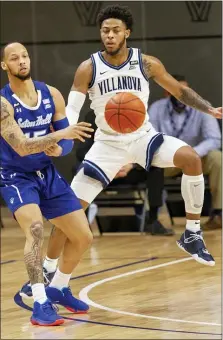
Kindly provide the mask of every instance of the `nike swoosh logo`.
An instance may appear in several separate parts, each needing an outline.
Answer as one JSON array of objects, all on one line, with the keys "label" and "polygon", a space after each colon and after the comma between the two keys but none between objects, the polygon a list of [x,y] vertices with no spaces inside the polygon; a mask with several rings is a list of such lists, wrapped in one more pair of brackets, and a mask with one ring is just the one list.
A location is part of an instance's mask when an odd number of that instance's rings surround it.
[{"label": "nike swoosh logo", "polygon": [[103,71],[105,72],[100,72],[101,75],[109,71]]},{"label": "nike swoosh logo", "polygon": [[204,205],[202,204],[200,205],[194,204],[194,207],[196,208],[200,208]]},{"label": "nike swoosh logo", "polygon": [[200,185],[201,184],[198,184],[196,185],[193,186],[196,187]]}]

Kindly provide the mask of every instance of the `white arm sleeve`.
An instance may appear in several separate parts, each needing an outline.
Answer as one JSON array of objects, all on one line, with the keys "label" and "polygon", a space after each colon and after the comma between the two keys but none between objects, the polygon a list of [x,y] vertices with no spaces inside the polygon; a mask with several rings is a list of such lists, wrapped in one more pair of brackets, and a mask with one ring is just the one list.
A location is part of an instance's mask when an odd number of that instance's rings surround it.
[{"label": "white arm sleeve", "polygon": [[84,93],[76,91],[71,91],[69,94],[68,98],[68,102],[66,108],[66,115],[68,119],[70,125],[75,124],[76,124],[79,118],[80,111],[85,101],[86,96]]}]

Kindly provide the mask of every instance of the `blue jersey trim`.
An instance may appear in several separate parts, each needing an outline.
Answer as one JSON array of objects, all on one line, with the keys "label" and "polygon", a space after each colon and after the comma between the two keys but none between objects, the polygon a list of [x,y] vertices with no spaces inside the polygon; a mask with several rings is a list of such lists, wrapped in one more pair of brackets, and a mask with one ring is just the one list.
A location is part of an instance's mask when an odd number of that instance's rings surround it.
[{"label": "blue jersey trim", "polygon": [[146,154],[146,163],[145,168],[148,172],[151,165],[153,157],[157,149],[160,147],[164,140],[163,133],[159,133],[155,135],[154,135],[148,144]]},{"label": "blue jersey trim", "polygon": [[91,55],[91,59],[93,68],[93,72],[91,81],[89,85],[89,89],[93,86],[95,81],[96,75],[96,65],[95,60],[93,55]]},{"label": "blue jersey trim", "polygon": [[138,50],[139,63],[140,69],[142,74],[146,80],[147,81],[149,81],[149,79],[146,74],[143,68],[143,64],[142,59],[141,51],[139,48]]}]

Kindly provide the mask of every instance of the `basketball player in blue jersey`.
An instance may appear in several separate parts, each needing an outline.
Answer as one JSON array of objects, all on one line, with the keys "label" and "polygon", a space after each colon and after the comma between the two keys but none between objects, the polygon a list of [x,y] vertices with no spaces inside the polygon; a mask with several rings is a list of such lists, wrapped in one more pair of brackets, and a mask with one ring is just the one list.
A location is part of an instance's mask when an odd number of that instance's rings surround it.
[{"label": "basketball player in blue jersey", "polygon": [[[182,195],[185,201],[186,219],[186,227],[185,231],[177,243],[180,248],[188,253],[197,261],[203,264],[211,266],[215,265],[215,261],[206,248],[200,228],[200,216],[203,204],[204,194],[204,182],[201,161],[196,152],[184,142],[176,138],[158,133],[152,126],[147,116],[142,126],[137,131],[127,134],[115,133],[107,123],[104,116],[105,105],[117,92],[129,92],[138,96],[144,104],[146,109],[149,98],[149,84],[152,79],[183,103],[218,118],[222,117],[222,108],[213,108],[211,104],[199,96],[196,92],[180,83],[167,72],[161,61],[152,56],[142,54],[139,49],[128,47],[127,42],[133,27],[133,18],[130,10],[126,7],[116,5],[103,8],[98,15],[98,21],[100,28],[101,39],[105,49],[90,56],[91,58],[81,63],[74,76],[74,82],[69,95],[66,110],[70,123],[76,123],[88,92],[91,102],[91,108],[95,111],[97,128],[94,144],[86,155],[81,167],[70,185],[81,201],[84,210],[107,185],[111,182],[120,169],[128,163],[137,163],[148,170],[151,164],[157,167],[177,167],[182,169]],[[43,265],[49,273],[54,271],[66,238],[59,228],[55,228],[49,243],[47,255]],[[49,264],[53,261],[54,267]]]},{"label": "basketball player in blue jersey", "polygon": [[[31,317],[32,325],[51,326],[62,324],[65,320],[57,314],[52,304],[55,301],[75,313],[87,311],[89,306],[73,297],[68,285],[71,274],[81,256],[91,243],[92,237],[85,214],[78,199],[66,181],[62,178],[53,165],[49,155],[62,156],[70,152],[73,146],[73,139],[78,139],[83,142],[85,138],[90,138],[91,124],[85,123],[70,126],[66,116],[64,100],[61,94],[56,88],[49,86],[44,83],[32,80],[30,74],[30,59],[26,48],[19,43],[11,43],[3,48],[1,67],[8,75],[9,83],[1,91],[1,170],[0,174],[1,182],[0,191],[8,207],[14,215],[25,234],[26,240],[24,251],[24,259],[30,281],[34,303],[33,313]],[[60,229],[67,238],[65,243],[57,273],[54,277],[54,283],[45,289],[44,282],[41,256],[43,240],[43,220],[42,215]],[[51,123],[55,131],[51,134],[50,129]]]}]

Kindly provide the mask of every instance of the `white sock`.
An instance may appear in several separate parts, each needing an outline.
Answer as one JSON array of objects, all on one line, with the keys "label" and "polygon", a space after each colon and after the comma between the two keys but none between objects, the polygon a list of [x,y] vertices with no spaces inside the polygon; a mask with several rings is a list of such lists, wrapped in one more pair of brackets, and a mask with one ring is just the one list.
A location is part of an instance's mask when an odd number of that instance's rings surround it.
[{"label": "white sock", "polygon": [[51,273],[56,271],[58,260],[59,259],[50,259],[50,258],[46,256],[43,263],[43,267],[47,270],[47,272]]},{"label": "white sock", "polygon": [[192,232],[196,232],[200,230],[200,220],[187,220],[186,223],[186,229],[192,231]]},{"label": "white sock", "polygon": [[31,286],[32,292],[34,300],[34,301],[39,303],[42,304],[45,302],[46,302],[47,298],[46,294],[45,289],[44,283],[37,283],[32,285]]},{"label": "white sock", "polygon": [[68,286],[72,273],[70,274],[65,274],[61,272],[60,272],[59,268],[58,268],[49,286],[52,287],[56,288],[60,290],[65,287],[69,287]]}]

